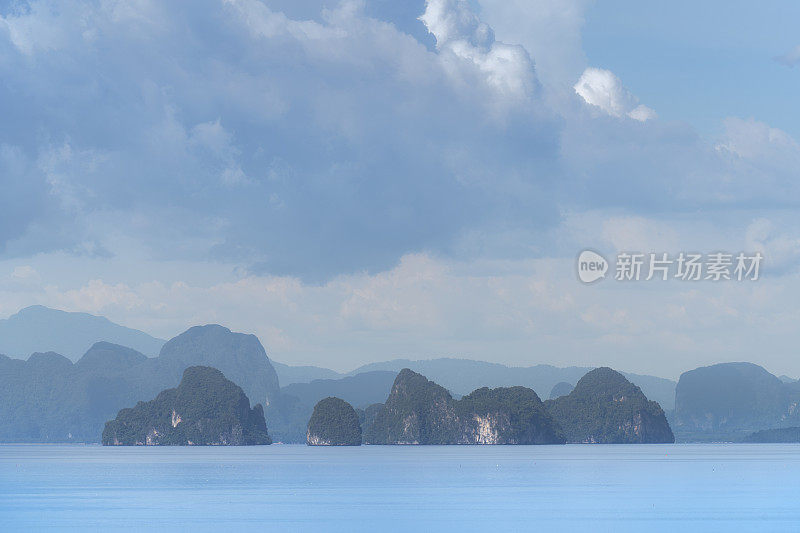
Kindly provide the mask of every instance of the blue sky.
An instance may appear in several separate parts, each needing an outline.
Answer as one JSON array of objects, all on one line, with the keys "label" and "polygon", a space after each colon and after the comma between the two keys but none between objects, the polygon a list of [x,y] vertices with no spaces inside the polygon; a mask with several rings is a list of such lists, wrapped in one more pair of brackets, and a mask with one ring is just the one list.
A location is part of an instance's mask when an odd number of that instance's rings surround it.
[{"label": "blue sky", "polygon": [[[670,376],[702,364],[746,358],[779,373],[800,375],[793,293],[800,286],[797,263],[800,253],[800,153],[796,93],[800,71],[800,41],[793,26],[800,9],[792,2],[676,2],[657,4],[576,0],[474,0],[364,1],[204,0],[190,5],[149,1],[0,2],[0,316],[34,303],[99,314],[165,338],[197,323],[217,322],[258,335],[276,360],[343,368],[390,357],[460,356],[518,364],[608,364],[621,369]],[[766,257],[764,278],[752,285],[578,285],[573,260],[584,246],[603,251],[760,250]]]},{"label": "blue sky", "polygon": [[743,1],[722,1],[651,3],[613,0],[594,3],[587,11],[583,39],[589,62],[613,70],[642,99],[652,103],[663,118],[687,121],[704,134],[717,134],[720,129],[719,122],[732,114],[748,118],[753,117],[788,132],[796,138],[800,133],[800,109],[791,104],[800,81],[800,70],[775,61],[797,46],[797,21],[800,17],[800,4],[784,1],[751,2]]}]

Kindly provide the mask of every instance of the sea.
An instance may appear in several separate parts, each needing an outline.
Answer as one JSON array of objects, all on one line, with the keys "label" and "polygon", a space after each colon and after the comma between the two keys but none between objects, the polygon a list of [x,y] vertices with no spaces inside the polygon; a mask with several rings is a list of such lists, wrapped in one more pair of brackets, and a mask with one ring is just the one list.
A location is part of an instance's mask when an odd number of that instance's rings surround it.
[{"label": "sea", "polygon": [[461,531],[671,531],[800,531],[800,445],[738,444],[677,444],[673,445],[418,446],[308,447],[294,444],[251,447],[105,447],[93,445],[0,445],[0,531],[95,531],[124,530],[147,531],[343,531]]}]

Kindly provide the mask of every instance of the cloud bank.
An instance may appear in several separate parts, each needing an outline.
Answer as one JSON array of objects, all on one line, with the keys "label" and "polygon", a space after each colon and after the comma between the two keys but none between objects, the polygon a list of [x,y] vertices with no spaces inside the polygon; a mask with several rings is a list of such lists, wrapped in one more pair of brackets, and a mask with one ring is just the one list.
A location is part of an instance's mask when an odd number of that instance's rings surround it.
[{"label": "cloud bank", "polygon": [[[580,36],[588,1],[415,0],[410,2],[201,0],[192,4],[74,0],[57,4],[35,1],[0,3],[0,256],[5,315],[33,302],[101,313],[165,337],[192,323],[216,321],[261,334],[268,345],[288,358],[320,363],[327,355],[353,361],[388,355],[462,354],[519,362],[540,357],[542,362],[606,362],[615,353],[631,363],[649,336],[696,358],[723,359],[734,346],[702,332],[732,326],[732,315],[750,324],[741,333],[780,330],[773,353],[786,353],[792,337],[780,329],[794,317],[789,307],[768,308],[763,302],[795,284],[796,234],[791,215],[800,207],[800,145],[790,134],[755,118],[731,116],[710,136],[643,105],[613,72],[589,66]],[[666,311],[651,320],[642,316],[648,298],[632,292],[580,293],[567,266],[583,246],[753,247],[774,258],[773,281],[738,295],[684,292],[662,296]],[[756,304],[763,315],[732,314],[729,309]],[[653,341],[649,365],[669,355]],[[589,346],[615,346],[593,354]]]}]

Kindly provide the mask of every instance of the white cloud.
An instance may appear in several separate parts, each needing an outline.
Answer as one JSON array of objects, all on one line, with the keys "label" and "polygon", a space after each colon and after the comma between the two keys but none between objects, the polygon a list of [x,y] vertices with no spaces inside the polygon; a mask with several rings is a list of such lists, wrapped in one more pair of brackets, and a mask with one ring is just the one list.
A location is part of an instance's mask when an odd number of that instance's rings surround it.
[{"label": "white cloud", "polygon": [[506,44],[495,40],[494,31],[485,23],[480,21],[473,11],[467,0],[427,0],[425,12],[419,17],[430,33],[435,36],[437,49],[448,59],[448,54],[460,62],[456,70],[451,70],[451,75],[462,76],[462,61],[472,65],[481,72],[498,97],[504,100],[523,101],[533,96],[538,86],[538,81],[535,75],[533,62],[523,46]]},{"label": "white cloud", "polygon": [[658,118],[656,113],[653,109],[641,104],[636,107],[627,113],[628,116],[633,119],[642,122],[644,122],[648,120]]},{"label": "white cloud", "polygon": [[[464,355],[507,362],[617,365],[624,369],[669,372],[724,358],[774,332],[775,356],[796,346],[792,272],[799,232],[771,214],[748,229],[749,241],[786,267],[784,284],[688,291],[624,290],[608,282],[591,289],[576,285],[572,262],[579,245],[662,251],[735,247],[753,213],[730,213],[725,206],[762,211],[797,207],[800,150],[789,134],[751,120],[730,119],[716,150],[688,125],[655,121],[643,129],[630,120],[596,120],[607,115],[643,121],[656,117],[611,72],[586,67],[580,32],[587,0],[429,0],[420,18],[437,43],[424,45],[395,25],[366,16],[363,2],[347,0],[334,9],[303,8],[303,19],[277,11],[275,2],[251,0],[204,1],[192,6],[171,2],[76,2],[53,5],[32,0],[29,10],[12,11],[0,24],[0,110],[21,120],[0,121],[0,245],[9,261],[0,278],[0,310],[9,314],[32,302],[96,312],[167,338],[195,323],[218,322],[259,334],[278,359],[345,366],[392,356]],[[577,214],[560,228],[571,240],[549,233],[564,211]],[[22,283],[20,261],[40,273]],[[558,98],[539,97],[540,78]],[[626,352],[602,351],[617,342]],[[740,310],[756,305],[760,317]],[[63,265],[74,260],[71,278]]]},{"label": "white cloud", "polygon": [[626,88],[615,74],[608,70],[589,67],[583,73],[578,81],[574,86],[575,91],[586,103],[598,107],[607,114],[617,117],[627,116],[635,120],[643,122],[657,117],[655,111],[639,103],[637,98]]},{"label": "white cloud", "polygon": [[[574,276],[574,258],[509,260],[486,265],[438,259],[422,254],[406,255],[395,268],[380,273],[340,276],[322,285],[306,284],[295,278],[276,276],[220,276],[212,265],[194,265],[192,273],[211,270],[208,280],[181,281],[182,268],[172,270],[173,282],[165,278],[162,263],[152,262],[140,276],[158,273],[160,281],[120,282],[120,268],[109,269],[110,275],[60,287],[39,281],[35,284],[0,283],[0,311],[8,315],[31,303],[105,315],[117,322],[168,338],[195,324],[221,323],[235,330],[258,334],[271,356],[281,362],[321,364],[345,371],[367,362],[398,357],[421,358],[439,356],[466,357],[514,364],[609,365],[625,370],[673,376],[697,365],[744,357],[785,373],[800,374],[800,368],[788,354],[793,348],[798,314],[792,295],[800,286],[800,275],[788,274],[779,281],[770,276],[753,283],[649,283],[646,290],[609,279],[591,287],[580,284]],[[106,260],[87,259],[81,264],[88,273]],[[758,349],[767,343],[772,347],[768,353]]]},{"label": "white cloud", "polygon": [[481,8],[481,18],[491,25],[500,40],[521,44],[535,60],[538,78],[547,87],[554,89],[556,93],[570,91],[575,79],[579,77],[586,66],[586,59],[582,44],[581,33],[586,8],[591,4],[591,0],[479,0]]}]

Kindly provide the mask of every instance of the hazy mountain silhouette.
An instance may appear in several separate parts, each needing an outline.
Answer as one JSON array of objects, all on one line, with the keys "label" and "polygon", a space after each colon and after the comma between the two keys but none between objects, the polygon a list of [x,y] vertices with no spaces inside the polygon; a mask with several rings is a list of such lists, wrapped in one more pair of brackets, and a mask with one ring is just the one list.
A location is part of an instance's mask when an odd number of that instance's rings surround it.
[{"label": "hazy mountain silhouette", "polygon": [[267,403],[279,396],[278,379],[263,347],[255,336],[237,333],[218,325],[193,327],[165,344],[159,357],[149,358],[130,348],[106,342],[95,343],[76,364],[58,353],[35,353],[25,360],[0,356],[0,442],[99,442],[105,422],[114,418],[120,409],[154,398],[158,393],[180,381],[185,369],[191,366],[204,365],[218,369],[240,387],[254,403]]},{"label": "hazy mountain silhouette", "polygon": [[314,366],[295,366],[282,363],[273,360],[272,364],[276,371],[281,385],[285,386],[297,383],[308,383],[315,380],[324,379],[339,379],[347,375],[326,368]]},{"label": "hazy mountain silhouette", "polygon": [[0,352],[10,357],[25,358],[35,352],[56,352],[74,361],[78,360],[85,352],[97,342],[104,341],[129,347],[148,356],[157,355],[165,341],[151,336],[143,332],[116,324],[103,317],[82,313],[61,311],[42,306],[30,306],[21,310],[7,319],[0,320]]},{"label": "hazy mountain silhouette", "polygon": [[754,431],[794,426],[800,425],[800,383],[783,381],[758,365],[745,362],[732,362],[697,368],[682,374],[676,389],[676,406],[673,418],[673,427],[679,440],[740,440]]}]

